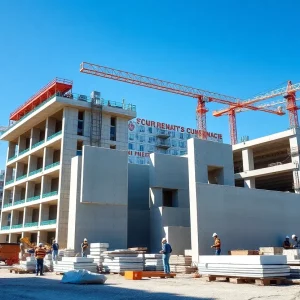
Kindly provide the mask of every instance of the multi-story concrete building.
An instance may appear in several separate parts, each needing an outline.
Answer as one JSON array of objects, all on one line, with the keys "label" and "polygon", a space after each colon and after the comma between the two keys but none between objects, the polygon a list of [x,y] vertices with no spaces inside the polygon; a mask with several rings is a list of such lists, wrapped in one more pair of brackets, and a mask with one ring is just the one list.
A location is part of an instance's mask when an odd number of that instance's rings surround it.
[{"label": "multi-story concrete building", "polygon": [[[191,138],[197,138],[198,134],[198,130],[191,128],[186,128],[182,126],[153,121],[145,119],[137,118],[134,120],[129,121],[128,128],[128,147],[129,163],[144,164],[149,164],[149,158],[151,153],[158,153],[179,156],[185,155],[187,152],[187,140]],[[207,132],[207,140],[219,142],[223,142],[222,134],[217,133]]]},{"label": "multi-story concrete building", "polygon": [[27,236],[34,242],[49,242],[56,237],[63,247],[67,243],[67,238],[70,192],[71,158],[77,155],[81,155],[82,147],[87,144],[107,148],[127,151],[128,143],[128,121],[136,116],[135,106],[103,100],[98,92],[93,92],[90,97],[74,94],[72,90],[72,81],[55,79],[33,96],[23,105],[10,115],[10,120],[16,121],[2,134],[1,139],[8,142],[8,147],[2,208],[0,239],[16,243],[20,237]]}]

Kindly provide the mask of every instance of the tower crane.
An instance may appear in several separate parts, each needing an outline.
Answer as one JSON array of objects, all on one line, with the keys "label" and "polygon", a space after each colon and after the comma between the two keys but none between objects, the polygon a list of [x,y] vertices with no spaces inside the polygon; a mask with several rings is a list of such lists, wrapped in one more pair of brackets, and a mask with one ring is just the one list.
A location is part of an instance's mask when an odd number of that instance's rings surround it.
[{"label": "tower crane", "polygon": [[[296,92],[300,90],[300,83],[294,84],[290,81],[288,81],[287,86],[282,88],[277,89],[257,96],[253,98],[240,102],[236,105],[229,106],[228,108],[212,112],[214,116],[217,117],[228,114],[230,118],[234,118],[234,120],[230,123],[234,126],[231,130],[231,138],[232,144],[235,144],[237,140],[237,131],[236,127],[235,116],[236,112],[248,110],[248,105],[252,105],[255,103],[262,101],[280,96],[283,96],[286,100],[273,103],[269,104],[264,104],[257,106],[257,110],[264,110],[265,108],[273,106],[279,104],[286,103],[286,110],[288,111],[289,117],[290,127],[292,128],[299,127],[298,115],[297,111],[299,108],[296,104]],[[280,107],[276,110],[278,115],[283,115],[284,111]]]},{"label": "tower crane", "polygon": [[[274,114],[280,115],[285,113],[280,113],[276,110],[267,108],[261,108],[251,105],[251,103],[245,103],[240,107],[240,100],[237,98],[188,86],[183,85],[166,81],[132,73],[86,62],[82,62],[80,65],[80,72],[101,77],[119,81],[154,89],[190,97],[197,99],[196,116],[197,121],[198,137],[201,139],[207,139],[206,114],[209,110],[205,107],[207,102],[214,102],[227,105],[234,108],[242,107],[251,110],[262,111]],[[235,138],[233,139],[231,133],[231,142],[236,144],[236,126],[235,113],[229,113],[230,133],[235,132]]]}]

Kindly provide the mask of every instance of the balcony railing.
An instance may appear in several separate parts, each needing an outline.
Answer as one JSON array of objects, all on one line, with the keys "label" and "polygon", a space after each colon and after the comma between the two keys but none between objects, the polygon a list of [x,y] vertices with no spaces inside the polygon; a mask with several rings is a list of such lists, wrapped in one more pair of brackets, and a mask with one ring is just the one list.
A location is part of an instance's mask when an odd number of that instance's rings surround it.
[{"label": "balcony railing", "polygon": [[46,193],[42,195],[42,198],[45,198],[57,195],[58,193],[58,191],[51,191],[53,192]]},{"label": "balcony railing", "polygon": [[31,149],[33,149],[41,145],[46,141],[43,140],[41,141],[40,141],[31,146]]},{"label": "balcony railing", "polygon": [[49,165],[45,166],[45,170],[49,170],[48,169],[61,165],[60,164],[59,160],[58,162],[53,163]]},{"label": "balcony railing", "polygon": [[30,202],[33,201],[41,199],[40,198],[40,194],[39,196],[35,196],[27,198],[26,202]]},{"label": "balcony railing", "polygon": [[29,151],[31,149],[28,148],[20,152],[18,156],[22,155]]},{"label": "balcony railing", "polygon": [[17,181],[21,180],[27,177],[27,174],[24,174],[24,175],[17,177],[16,180]]},{"label": "balcony railing", "polygon": [[24,227],[31,227],[38,226],[38,222],[31,222],[30,223],[26,223],[25,222]]},{"label": "balcony railing", "polygon": [[58,136],[63,132],[61,131],[58,132],[48,137],[47,140],[48,141]]},{"label": "balcony railing", "polygon": [[23,200],[19,200],[14,202],[14,205],[19,205],[25,203],[25,199]]},{"label": "balcony railing", "polygon": [[8,181],[7,180],[6,185],[8,185],[14,182],[14,179]]},{"label": "balcony railing", "polygon": [[40,225],[43,226],[56,224],[56,219],[52,219],[54,220],[49,220],[41,221]]},{"label": "balcony railing", "polygon": [[3,208],[11,207],[12,205],[12,203],[7,203],[3,205]]},{"label": "balcony railing", "polygon": [[29,175],[30,176],[32,176],[41,172],[42,172],[42,168],[35,170],[30,172]]},{"label": "balcony railing", "polygon": [[22,228],[23,226],[23,224],[15,224],[17,225],[12,225],[11,228],[12,229]]},{"label": "balcony railing", "polygon": [[13,156],[9,158],[8,157],[8,162],[18,157],[16,156],[18,155],[15,155]]},{"label": "balcony railing", "polygon": [[10,226],[9,225],[7,226],[3,226],[2,225],[1,230],[10,230]]}]

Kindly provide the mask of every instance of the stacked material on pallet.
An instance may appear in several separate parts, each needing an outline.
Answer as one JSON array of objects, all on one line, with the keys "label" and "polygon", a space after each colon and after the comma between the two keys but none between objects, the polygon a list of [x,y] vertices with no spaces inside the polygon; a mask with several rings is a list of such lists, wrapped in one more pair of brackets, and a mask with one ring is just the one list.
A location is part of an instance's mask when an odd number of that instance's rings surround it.
[{"label": "stacked material on pallet", "polygon": [[62,261],[58,261],[57,264],[54,264],[54,271],[62,273],[73,270],[85,270],[96,273],[97,271],[97,263],[94,263],[94,261],[92,258],[80,257],[62,257]]},{"label": "stacked material on pallet", "polygon": [[133,251],[142,252],[140,253],[145,252],[146,254],[147,250],[147,247],[135,247],[131,248],[129,248],[127,249]]},{"label": "stacked material on pallet", "polygon": [[21,269],[25,271],[34,272],[36,269],[36,261],[35,257],[31,256],[26,258],[26,261],[20,261],[20,264],[18,265],[14,265],[13,267]]},{"label": "stacked material on pallet", "polygon": [[267,278],[286,277],[290,275],[290,269],[287,263],[286,257],[282,255],[267,256],[257,255],[244,256],[240,255],[234,256],[227,256],[199,256],[198,272],[203,275],[243,277],[250,278]]},{"label": "stacked material on pallet", "polygon": [[144,270],[147,271],[163,271],[164,269],[163,267],[162,254],[144,254],[145,263],[144,264]]},{"label": "stacked material on pallet", "polygon": [[119,273],[127,270],[130,271],[130,270],[135,271],[143,271],[144,264],[143,261],[143,257],[139,257],[139,252],[125,249],[118,249],[114,251],[108,251],[104,253],[104,257],[103,268],[105,272]]},{"label": "stacked material on pallet", "polygon": [[293,265],[291,265],[290,268],[290,278],[296,279],[300,279],[300,264],[299,266]]},{"label": "stacked material on pallet", "polygon": [[286,255],[287,259],[287,263],[290,265],[300,265],[300,249],[283,249],[283,255]]},{"label": "stacked material on pallet", "polygon": [[44,259],[44,271],[52,272],[53,270],[53,263],[52,256],[51,254],[47,254]]},{"label": "stacked material on pallet", "polygon": [[95,263],[97,263],[99,273],[100,272],[102,272],[103,263],[104,259],[104,252],[108,251],[109,245],[108,243],[91,243],[90,246],[90,255],[87,255],[88,258],[93,258]]},{"label": "stacked material on pallet", "polygon": [[184,251],[184,256],[192,256],[192,250],[190,249],[188,249]]},{"label": "stacked material on pallet", "polygon": [[281,247],[263,247],[259,248],[259,254],[262,255],[282,255],[283,253],[283,248]]},{"label": "stacked material on pallet", "polygon": [[257,250],[232,250],[227,252],[229,253],[227,254],[232,255],[259,255],[259,251]]},{"label": "stacked material on pallet", "polygon": [[192,264],[192,258],[191,256],[175,255],[171,255],[170,258],[169,262],[170,266],[170,270],[171,272],[180,273],[190,273],[190,268]]},{"label": "stacked material on pallet", "polygon": [[73,249],[62,249],[58,251],[58,260],[61,261],[62,259],[62,257],[75,257],[75,250]]}]

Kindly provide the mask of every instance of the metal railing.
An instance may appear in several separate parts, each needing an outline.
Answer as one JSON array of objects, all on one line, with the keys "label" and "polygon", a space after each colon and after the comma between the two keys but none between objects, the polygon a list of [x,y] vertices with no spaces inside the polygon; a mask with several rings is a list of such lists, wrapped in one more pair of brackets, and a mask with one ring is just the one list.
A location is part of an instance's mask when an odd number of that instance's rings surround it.
[{"label": "metal railing", "polygon": [[14,205],[19,205],[25,203],[25,199],[23,200],[19,200],[14,202]]},{"label": "metal railing", "polygon": [[12,224],[11,229],[16,229],[24,227],[23,226],[23,224],[15,224],[17,225],[13,225]]},{"label": "metal railing", "polygon": [[53,192],[46,193],[42,195],[42,198],[45,198],[53,196],[58,195],[58,191],[51,191]]},{"label": "metal railing", "polygon": [[10,230],[10,226],[9,225],[7,226],[3,226],[2,225],[1,230]]},{"label": "metal railing", "polygon": [[28,148],[24,150],[19,153],[18,156],[20,156],[26,153],[31,149],[29,148]]},{"label": "metal railing", "polygon": [[12,205],[12,203],[7,203],[3,205],[3,208],[11,207]]},{"label": "metal railing", "polygon": [[45,166],[45,170],[48,170],[49,169],[60,165],[60,162],[56,162],[54,163],[53,163],[49,165]]},{"label": "metal railing", "polygon": [[41,145],[45,142],[45,140],[41,140],[43,141],[40,141],[31,146],[31,149],[33,149]]},{"label": "metal railing", "polygon": [[49,220],[41,221],[40,225],[43,226],[47,225],[51,225],[56,224],[56,219],[52,219],[54,220]]},{"label": "metal railing", "polygon": [[17,181],[21,180],[27,177],[27,174],[24,174],[24,175],[17,177],[16,180]]},{"label": "metal railing", "polygon": [[8,185],[14,182],[14,179],[12,179],[8,181],[7,180],[6,185]]},{"label": "metal railing", "polygon": [[27,222],[29,223],[25,223],[24,226],[25,227],[31,227],[38,226],[38,222]]},{"label": "metal railing", "polygon": [[16,156],[18,155],[15,155],[13,156],[9,158],[8,157],[8,162],[18,157]]},{"label": "metal railing", "polygon": [[41,172],[42,172],[42,168],[35,170],[30,172],[29,175],[30,176],[32,176]]},{"label": "metal railing", "polygon": [[40,198],[40,194],[39,196],[35,196],[27,198],[26,202],[30,202],[33,201],[41,199]]},{"label": "metal railing", "polygon": [[57,132],[48,137],[47,140],[48,141],[58,136],[62,133],[62,131],[58,131],[60,132]]}]

